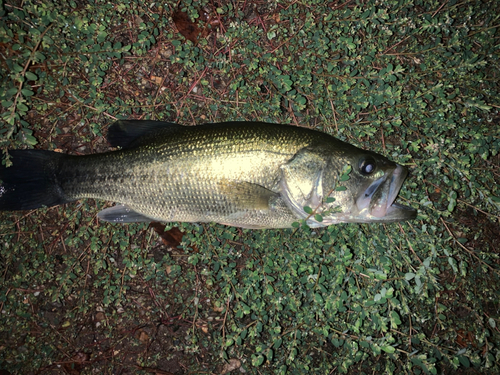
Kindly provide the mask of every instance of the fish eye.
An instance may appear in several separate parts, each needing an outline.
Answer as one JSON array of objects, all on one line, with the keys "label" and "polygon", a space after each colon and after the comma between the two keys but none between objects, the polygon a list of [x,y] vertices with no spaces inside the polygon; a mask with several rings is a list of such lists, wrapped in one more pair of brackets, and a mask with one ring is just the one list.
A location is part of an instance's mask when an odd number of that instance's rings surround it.
[{"label": "fish eye", "polygon": [[359,164],[359,170],[362,175],[368,176],[375,172],[376,168],[376,164],[375,160],[371,157],[366,157],[361,160]]}]

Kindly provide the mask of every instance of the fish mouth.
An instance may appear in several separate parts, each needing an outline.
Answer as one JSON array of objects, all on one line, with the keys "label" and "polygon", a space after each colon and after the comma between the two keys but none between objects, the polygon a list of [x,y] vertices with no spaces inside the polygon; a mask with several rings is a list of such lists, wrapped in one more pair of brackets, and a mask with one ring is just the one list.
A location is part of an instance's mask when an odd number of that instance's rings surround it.
[{"label": "fish mouth", "polygon": [[357,207],[361,216],[365,216],[366,221],[390,222],[401,221],[414,219],[417,215],[417,210],[394,202],[398,194],[407,175],[407,169],[399,165],[395,169],[376,180],[361,194],[356,201]]}]

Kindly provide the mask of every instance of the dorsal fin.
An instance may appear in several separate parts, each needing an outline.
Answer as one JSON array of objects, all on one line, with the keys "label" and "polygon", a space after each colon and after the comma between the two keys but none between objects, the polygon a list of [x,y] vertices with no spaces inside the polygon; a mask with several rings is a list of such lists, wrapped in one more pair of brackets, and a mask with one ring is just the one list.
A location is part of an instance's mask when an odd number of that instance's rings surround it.
[{"label": "dorsal fin", "polygon": [[139,143],[137,141],[146,135],[159,130],[170,130],[174,131],[184,127],[181,125],[169,122],[148,120],[120,120],[113,123],[108,129],[107,140],[112,147],[130,148],[135,146]]}]

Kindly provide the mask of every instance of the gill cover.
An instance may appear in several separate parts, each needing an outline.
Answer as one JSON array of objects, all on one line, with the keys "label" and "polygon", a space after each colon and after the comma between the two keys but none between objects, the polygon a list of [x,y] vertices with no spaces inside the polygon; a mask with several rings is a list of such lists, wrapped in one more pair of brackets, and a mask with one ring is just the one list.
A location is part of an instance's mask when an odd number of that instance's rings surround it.
[{"label": "gill cover", "polygon": [[324,194],[323,188],[324,178],[324,172],[327,166],[327,162],[323,156],[319,154],[306,149],[303,149],[296,154],[292,160],[281,166],[281,170],[282,176],[280,180],[280,188],[281,194],[285,202],[292,211],[300,218],[305,218],[309,216],[304,210],[305,205],[314,209],[322,205]]}]

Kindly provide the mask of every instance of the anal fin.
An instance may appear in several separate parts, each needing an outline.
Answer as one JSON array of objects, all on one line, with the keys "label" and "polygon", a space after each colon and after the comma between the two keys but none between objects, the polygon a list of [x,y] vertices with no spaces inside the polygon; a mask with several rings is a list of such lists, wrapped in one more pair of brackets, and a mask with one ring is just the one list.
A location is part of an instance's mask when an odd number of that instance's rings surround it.
[{"label": "anal fin", "polygon": [[149,222],[156,220],[146,216],[135,211],[127,206],[123,205],[117,205],[112,207],[104,209],[98,213],[98,219],[109,222],[122,223]]}]

